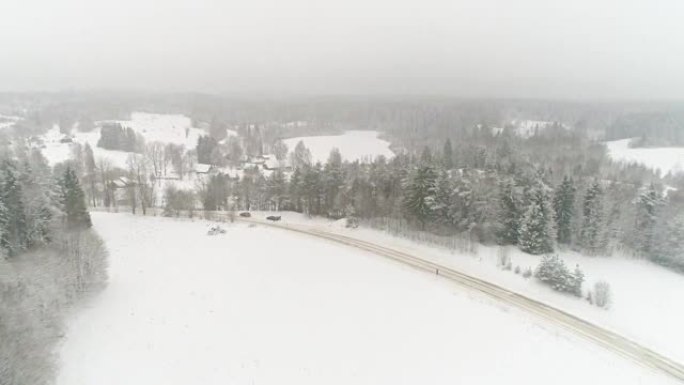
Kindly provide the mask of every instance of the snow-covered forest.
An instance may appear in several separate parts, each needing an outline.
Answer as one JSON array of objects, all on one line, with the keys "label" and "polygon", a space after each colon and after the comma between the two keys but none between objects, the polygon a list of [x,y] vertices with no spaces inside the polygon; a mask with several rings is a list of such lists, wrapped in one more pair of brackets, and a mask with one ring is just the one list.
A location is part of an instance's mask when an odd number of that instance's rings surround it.
[{"label": "snow-covered forest", "polygon": [[78,177],[73,169],[67,166],[51,168],[39,150],[3,143],[0,150],[0,384],[51,384],[57,369],[53,352],[64,331],[64,317],[74,303],[81,301],[84,296],[102,287],[106,282],[106,247],[95,232],[91,230],[91,221]]}]

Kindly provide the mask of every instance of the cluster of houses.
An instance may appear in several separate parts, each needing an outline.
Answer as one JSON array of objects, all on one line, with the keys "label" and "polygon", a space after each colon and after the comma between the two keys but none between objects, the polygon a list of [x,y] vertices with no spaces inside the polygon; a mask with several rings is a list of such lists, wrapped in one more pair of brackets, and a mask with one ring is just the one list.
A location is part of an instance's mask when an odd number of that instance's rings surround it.
[{"label": "cluster of houses", "polygon": [[241,160],[240,165],[235,168],[229,167],[220,167],[208,164],[198,163],[194,165],[193,171],[197,176],[228,175],[232,177],[236,177],[239,176],[241,171],[247,169],[254,169],[254,168],[265,171],[279,171],[287,172],[292,171],[291,163],[287,160],[278,160],[273,154],[263,154],[265,155],[250,156],[252,157],[244,156]]}]

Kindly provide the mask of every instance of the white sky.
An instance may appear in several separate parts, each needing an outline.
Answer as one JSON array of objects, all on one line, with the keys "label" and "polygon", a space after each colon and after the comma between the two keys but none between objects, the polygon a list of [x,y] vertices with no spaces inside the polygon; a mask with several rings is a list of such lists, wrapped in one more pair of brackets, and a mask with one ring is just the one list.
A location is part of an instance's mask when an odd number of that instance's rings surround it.
[{"label": "white sky", "polygon": [[446,94],[458,96],[593,98],[684,98],[684,0],[516,0],[423,0],[417,1],[393,0],[244,0],[240,1],[200,0],[0,0],[0,90],[40,90],[114,88],[167,91],[198,91],[243,94]]}]

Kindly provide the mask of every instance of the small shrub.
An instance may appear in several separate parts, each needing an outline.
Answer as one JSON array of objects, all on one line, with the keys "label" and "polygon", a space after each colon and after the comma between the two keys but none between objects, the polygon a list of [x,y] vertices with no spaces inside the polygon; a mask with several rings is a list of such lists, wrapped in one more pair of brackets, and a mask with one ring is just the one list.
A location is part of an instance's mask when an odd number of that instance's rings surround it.
[{"label": "small shrub", "polygon": [[532,275],[532,271],[530,267],[526,268],[522,275],[523,277],[523,278],[527,279],[531,277]]},{"label": "small shrub", "polygon": [[593,300],[592,293],[593,292],[589,291],[586,298],[589,303],[593,305]]},{"label": "small shrub", "polygon": [[349,216],[346,218],[345,227],[348,228],[357,228],[359,225],[358,218],[354,216]]},{"label": "small shrub", "polygon": [[516,265],[514,272],[515,274],[519,275],[521,273],[521,269],[519,265]]},{"label": "small shrub", "polygon": [[548,256],[543,257],[535,272],[535,277],[541,281],[551,286],[554,290],[571,293],[581,297],[581,290],[584,279],[584,275],[577,265],[575,271],[571,273],[566,266],[564,262],[558,255]]},{"label": "small shrub", "polygon": [[607,282],[603,281],[597,281],[594,286],[594,300],[596,305],[602,308],[609,308],[611,301],[611,295],[610,286]]}]

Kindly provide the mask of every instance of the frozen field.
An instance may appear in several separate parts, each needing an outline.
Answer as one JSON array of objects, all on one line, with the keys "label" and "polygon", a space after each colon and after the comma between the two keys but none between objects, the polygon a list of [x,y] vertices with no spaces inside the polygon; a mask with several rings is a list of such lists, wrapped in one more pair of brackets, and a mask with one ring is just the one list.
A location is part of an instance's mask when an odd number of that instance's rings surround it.
[{"label": "frozen field", "polygon": [[206,222],[97,213],[93,215],[94,225],[106,241],[111,252],[110,286],[83,309],[74,310],[61,351],[62,368],[57,383],[61,385],[98,384],[168,384],[491,384],[514,383],[537,384],[660,384],[672,382],[572,335],[430,275],[351,248],[284,231],[238,224],[227,226],[227,234],[213,237],[205,236]]},{"label": "frozen field", "polygon": [[684,172],[684,147],[646,148],[630,148],[629,143],[630,139],[619,140],[606,142],[608,154],[614,161],[626,163],[639,163],[653,169],[659,170],[662,176],[672,172]]},{"label": "frozen field", "polygon": [[314,136],[290,138],[284,141],[290,151],[293,151],[299,140],[303,141],[305,146],[311,151],[313,162],[318,162],[325,163],[329,156],[331,150],[335,147],[339,149],[343,159],[348,161],[361,160],[371,160],[381,155],[389,158],[395,155],[389,148],[390,143],[378,138],[379,133],[376,131],[346,131],[344,134],[332,136]]}]

